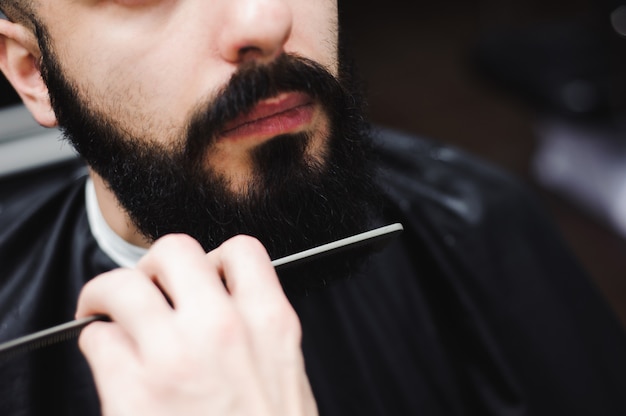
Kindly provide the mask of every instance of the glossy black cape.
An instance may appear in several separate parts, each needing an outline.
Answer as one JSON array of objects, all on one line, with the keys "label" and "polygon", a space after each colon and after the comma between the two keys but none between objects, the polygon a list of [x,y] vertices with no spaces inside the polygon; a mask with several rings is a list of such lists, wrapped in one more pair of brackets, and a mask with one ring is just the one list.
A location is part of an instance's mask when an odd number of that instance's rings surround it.
[{"label": "glossy black cape", "polygon": [[[597,291],[573,259],[538,206],[519,184],[497,171],[453,149],[386,131],[378,140],[384,173],[381,182],[389,203],[382,222],[402,222],[406,229],[401,238],[371,258],[364,276],[340,282],[323,291],[291,299],[302,320],[307,368],[322,415],[626,415],[626,340],[623,329]],[[99,248],[89,230],[84,203],[85,169],[76,161],[0,181],[0,342],[72,319],[79,290],[88,279],[116,266]],[[0,363],[0,415],[88,415],[99,414],[97,398],[87,366],[73,340]]]}]

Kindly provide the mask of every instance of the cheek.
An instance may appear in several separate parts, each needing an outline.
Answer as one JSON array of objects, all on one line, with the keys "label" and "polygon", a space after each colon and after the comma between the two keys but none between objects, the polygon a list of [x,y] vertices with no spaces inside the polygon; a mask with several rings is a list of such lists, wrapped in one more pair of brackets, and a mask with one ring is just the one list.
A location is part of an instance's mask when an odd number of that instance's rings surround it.
[{"label": "cheek", "polygon": [[328,68],[333,74],[337,75],[338,45],[338,15],[336,1],[319,0],[321,1],[302,1],[294,10],[294,15],[292,35],[286,46],[286,50],[314,60]]},{"label": "cheek", "polygon": [[185,121],[183,111],[185,107],[175,95],[184,86],[168,81],[173,78],[168,76],[167,61],[161,62],[154,56],[147,56],[139,51],[126,48],[123,53],[117,48],[112,48],[118,53],[99,53],[95,47],[88,56],[85,52],[78,58],[66,53],[63,59],[66,76],[77,86],[82,100],[98,113],[105,114],[131,136],[145,140],[154,140],[164,143],[171,142],[181,135],[180,127]]},{"label": "cheek", "polygon": [[[95,20],[74,27],[75,32],[81,35],[69,35],[65,27],[55,27],[56,31],[50,32],[51,39],[62,39],[64,42],[54,42],[55,53],[65,75],[78,89],[81,100],[98,113],[105,114],[131,135],[141,139],[145,138],[165,142],[178,135],[179,131],[185,120],[184,111],[191,105],[181,97],[181,91],[194,90],[186,83],[189,78],[180,74],[185,74],[181,56],[186,51],[180,51],[178,55],[173,56],[172,49],[164,51],[168,44],[163,38],[162,34],[147,36],[122,30],[113,32],[106,36],[101,33],[107,33]],[[86,30],[91,25],[91,30]]]}]

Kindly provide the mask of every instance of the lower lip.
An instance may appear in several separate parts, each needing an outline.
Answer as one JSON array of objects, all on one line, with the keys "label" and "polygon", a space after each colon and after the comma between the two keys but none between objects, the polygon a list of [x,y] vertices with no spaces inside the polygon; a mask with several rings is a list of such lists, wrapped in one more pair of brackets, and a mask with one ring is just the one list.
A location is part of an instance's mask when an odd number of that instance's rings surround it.
[{"label": "lower lip", "polygon": [[314,108],[312,104],[307,104],[292,108],[283,112],[245,124],[223,133],[222,137],[230,140],[250,138],[266,138],[295,132],[311,122],[314,114]]}]

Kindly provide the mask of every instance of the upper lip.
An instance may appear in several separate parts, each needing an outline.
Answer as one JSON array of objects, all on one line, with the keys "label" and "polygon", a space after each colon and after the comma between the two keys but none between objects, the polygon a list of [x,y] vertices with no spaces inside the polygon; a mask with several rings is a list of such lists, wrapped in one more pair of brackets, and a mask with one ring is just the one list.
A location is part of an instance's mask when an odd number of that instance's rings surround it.
[{"label": "upper lip", "polygon": [[237,117],[226,124],[222,132],[225,133],[236,129],[247,124],[275,116],[288,111],[303,106],[312,104],[312,98],[305,93],[293,92],[287,92],[268,99],[262,100],[249,111]]}]

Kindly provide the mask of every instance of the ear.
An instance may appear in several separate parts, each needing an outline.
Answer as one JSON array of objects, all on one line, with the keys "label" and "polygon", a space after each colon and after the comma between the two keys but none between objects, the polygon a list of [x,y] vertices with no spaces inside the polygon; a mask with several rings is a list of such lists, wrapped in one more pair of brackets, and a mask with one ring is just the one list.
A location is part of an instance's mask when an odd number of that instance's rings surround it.
[{"label": "ear", "polygon": [[0,69],[17,92],[37,122],[46,127],[54,127],[58,124],[53,110],[51,106],[48,90],[43,80],[38,64],[40,57],[40,52],[37,40],[32,32],[22,25],[5,20],[0,19]]}]

